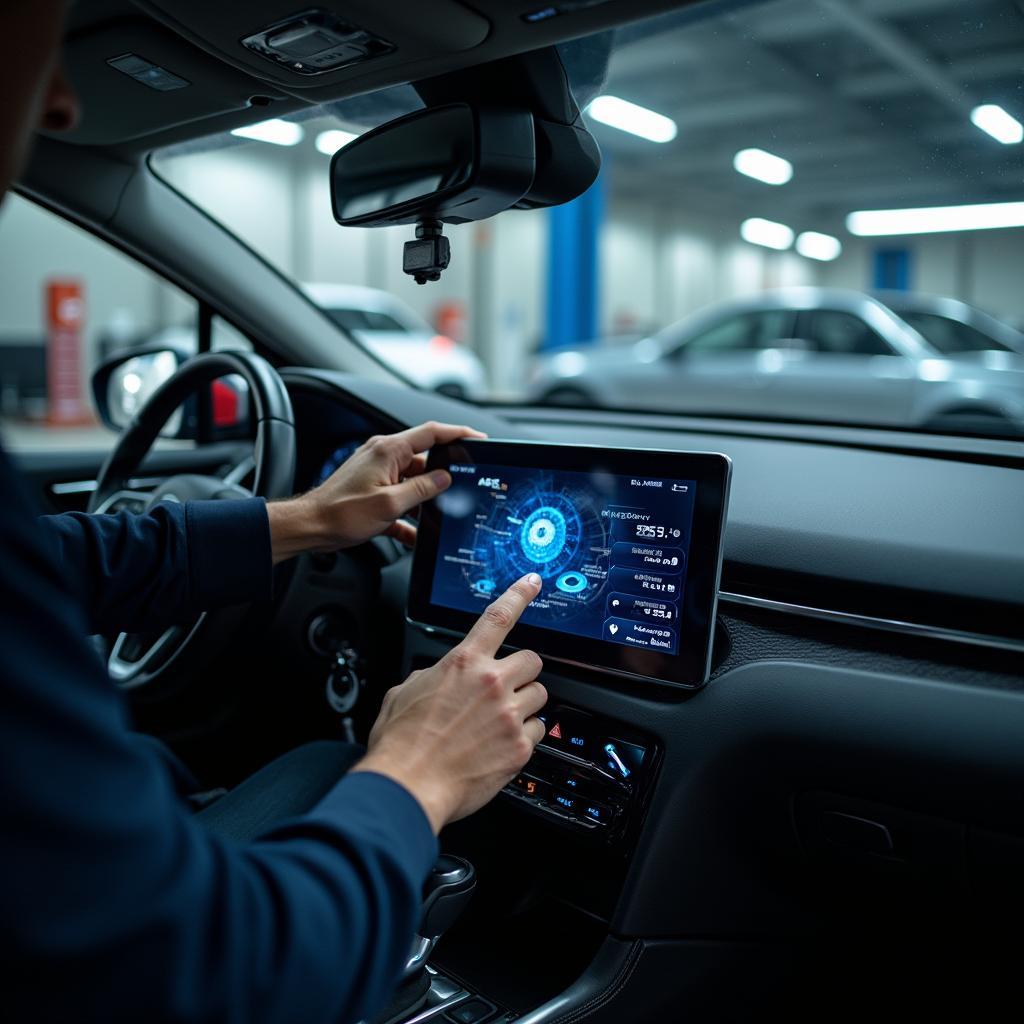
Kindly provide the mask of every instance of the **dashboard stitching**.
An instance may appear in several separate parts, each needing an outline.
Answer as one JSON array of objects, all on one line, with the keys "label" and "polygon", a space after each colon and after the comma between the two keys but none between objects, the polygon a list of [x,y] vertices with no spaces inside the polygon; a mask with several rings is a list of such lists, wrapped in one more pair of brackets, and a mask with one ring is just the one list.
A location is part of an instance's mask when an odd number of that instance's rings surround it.
[{"label": "dashboard stitching", "polygon": [[628,983],[638,965],[643,944],[637,939],[632,945],[626,960],[613,980],[600,992],[584,1003],[560,1017],[556,1018],[553,1024],[573,1024],[590,1016],[613,1000]]}]

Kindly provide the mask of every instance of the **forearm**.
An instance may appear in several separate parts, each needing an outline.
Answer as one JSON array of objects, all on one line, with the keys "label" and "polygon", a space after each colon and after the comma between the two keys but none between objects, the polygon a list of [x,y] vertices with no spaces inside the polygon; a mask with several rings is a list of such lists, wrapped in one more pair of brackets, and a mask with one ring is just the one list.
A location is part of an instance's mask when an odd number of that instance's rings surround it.
[{"label": "forearm", "polygon": [[160,503],[144,514],[90,515],[75,513],[38,518],[41,535],[69,590],[74,593],[87,616],[90,632],[153,631],[211,609],[272,596],[270,533],[263,499],[181,503]]},{"label": "forearm", "polygon": [[288,559],[310,551],[331,550],[330,538],[323,524],[323,517],[308,496],[288,500],[268,503],[267,510],[270,529],[272,558],[274,566]]}]

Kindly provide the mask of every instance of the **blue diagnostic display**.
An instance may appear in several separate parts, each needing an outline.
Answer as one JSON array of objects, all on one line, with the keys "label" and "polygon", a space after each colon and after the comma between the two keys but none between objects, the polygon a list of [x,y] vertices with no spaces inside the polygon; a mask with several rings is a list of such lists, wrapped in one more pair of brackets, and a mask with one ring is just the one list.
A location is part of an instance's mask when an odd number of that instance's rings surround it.
[{"label": "blue diagnostic display", "polygon": [[684,590],[696,485],[694,481],[566,471],[541,471],[509,466],[452,463],[452,486],[437,499],[442,518],[431,596],[432,604],[476,613],[524,573],[536,572],[543,578],[542,592],[521,617],[524,623],[621,645],[673,654],[678,653],[679,620]]}]

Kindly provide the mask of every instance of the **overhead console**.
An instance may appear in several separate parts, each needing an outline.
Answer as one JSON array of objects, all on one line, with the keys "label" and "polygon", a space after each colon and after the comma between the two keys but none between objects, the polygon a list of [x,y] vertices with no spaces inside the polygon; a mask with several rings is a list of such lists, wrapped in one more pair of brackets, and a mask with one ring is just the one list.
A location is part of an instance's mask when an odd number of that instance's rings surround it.
[{"label": "overhead console", "polygon": [[383,67],[404,65],[416,60],[471,49],[486,39],[491,26],[486,18],[455,0],[432,0],[430,16],[424,18],[422,6],[408,1],[382,4],[369,0],[347,0],[344,4],[323,0],[306,4],[296,0],[291,11],[277,0],[251,0],[243,6],[210,3],[206,0],[137,0],[138,4],[182,34],[229,63],[292,91],[333,85],[363,70],[370,61]]}]

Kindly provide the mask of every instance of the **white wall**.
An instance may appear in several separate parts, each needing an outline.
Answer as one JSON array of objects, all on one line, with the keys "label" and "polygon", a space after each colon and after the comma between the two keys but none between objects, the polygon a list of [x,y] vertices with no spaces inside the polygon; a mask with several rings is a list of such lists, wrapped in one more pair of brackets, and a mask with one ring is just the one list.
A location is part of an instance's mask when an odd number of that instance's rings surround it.
[{"label": "white wall", "polygon": [[911,255],[911,289],[925,293],[955,297],[975,305],[999,318],[1016,323],[1024,323],[1024,230],[1020,229],[997,230],[874,239],[846,237],[842,255],[834,262],[821,265],[821,283],[828,286],[864,289],[873,285],[873,253],[880,248],[908,249]]},{"label": "white wall", "polygon": [[126,339],[151,333],[161,327],[187,323],[194,315],[195,305],[176,289],[112,247],[16,195],[8,195],[0,208],[0,251],[3,261],[0,276],[0,341],[43,343],[47,332],[45,286],[51,278],[69,278],[81,282],[85,298],[83,387],[97,358],[99,335],[113,332]]}]

